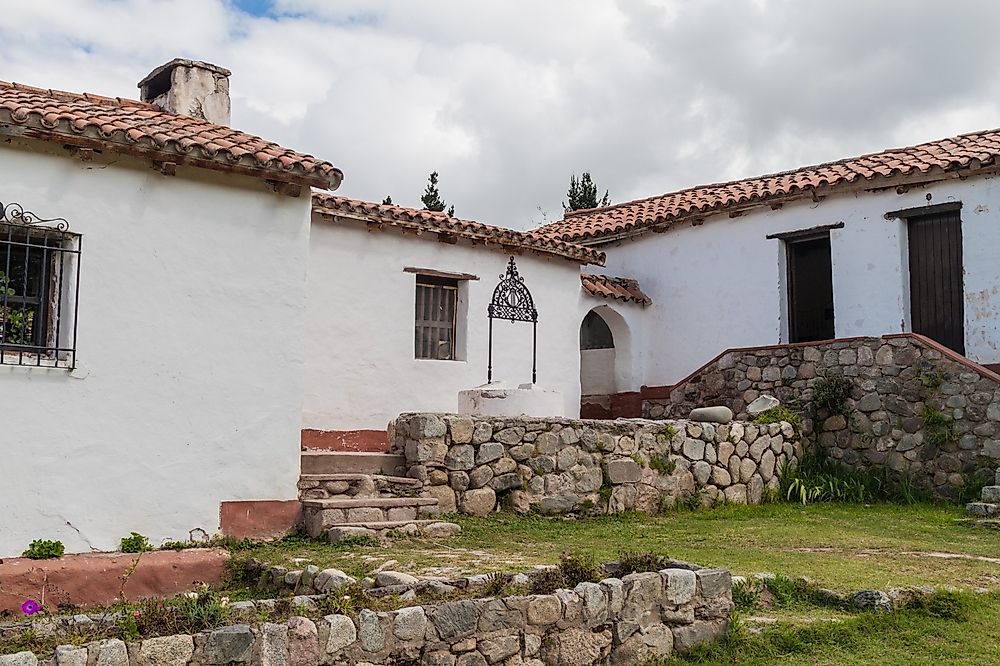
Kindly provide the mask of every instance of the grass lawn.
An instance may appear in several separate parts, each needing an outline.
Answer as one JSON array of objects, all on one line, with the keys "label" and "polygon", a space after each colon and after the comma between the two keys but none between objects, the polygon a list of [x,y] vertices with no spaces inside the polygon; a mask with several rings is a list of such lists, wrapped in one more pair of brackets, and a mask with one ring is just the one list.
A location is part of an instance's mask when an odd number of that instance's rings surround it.
[{"label": "grass lawn", "polygon": [[964,515],[958,507],[932,505],[920,506],[875,505],[870,506],[822,504],[803,506],[782,503],[751,507],[731,507],[654,517],[635,514],[575,520],[498,514],[487,519],[457,518],[464,530],[460,537],[439,541],[420,540],[398,541],[389,546],[342,548],[309,541],[264,545],[248,552],[261,560],[294,568],[310,563],[323,567],[332,566],[361,577],[390,558],[398,561],[392,568],[412,573],[457,573],[519,570],[535,564],[555,563],[561,553],[587,553],[602,561],[612,559],[621,551],[652,551],[704,565],[725,567],[740,575],[770,570],[789,576],[805,576],[826,587],[844,591],[861,588],[918,585],[1000,588],[1000,531],[972,527],[955,521]]},{"label": "grass lawn", "polygon": [[[735,614],[734,630],[726,641],[665,664],[881,664],[1000,664],[1000,532],[957,522],[964,516],[960,507],[937,505],[908,506],[819,504],[806,506],[780,503],[753,507],[732,506],[653,517],[635,514],[575,520],[501,514],[484,519],[457,517],[464,533],[455,539],[398,541],[390,545],[341,547],[300,539],[259,546],[240,554],[296,569],[311,563],[322,568],[332,566],[361,577],[392,559],[391,569],[418,574],[456,575],[460,573],[521,570],[532,565],[557,562],[562,553],[589,554],[599,561],[614,559],[621,551],[651,551],[704,565],[725,567],[740,576],[769,570],[789,577],[804,576],[819,585],[846,592],[868,587],[885,590],[890,586],[960,587],[963,613],[941,615],[925,610],[902,610],[889,615],[860,615],[837,609],[805,604],[782,608],[745,608]],[[748,631],[752,626],[764,627],[758,634]]]}]

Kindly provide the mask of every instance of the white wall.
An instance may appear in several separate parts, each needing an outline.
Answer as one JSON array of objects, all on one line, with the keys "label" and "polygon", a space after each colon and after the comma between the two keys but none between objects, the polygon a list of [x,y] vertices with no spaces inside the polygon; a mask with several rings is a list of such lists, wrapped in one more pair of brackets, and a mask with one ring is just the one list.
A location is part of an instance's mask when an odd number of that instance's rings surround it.
[{"label": "white wall", "polygon": [[700,226],[683,225],[667,233],[648,235],[600,247],[608,253],[606,272],[638,279],[642,288],[653,300],[642,320],[645,359],[637,383],[660,385],[675,383],[726,348],[780,343],[787,340],[783,242],[765,239],[766,235],[844,222],[844,228],[831,231],[836,335],[842,337],[909,331],[909,301],[906,232],[905,222],[884,219],[885,212],[961,200],[965,269],[966,317],[966,354],[976,362],[1000,362],[1000,262],[995,257],[1000,244],[1000,189],[994,176],[915,187],[901,196],[894,191],[830,196],[822,201],[787,204],[780,210],[765,208],[731,219],[725,213],[708,219]]},{"label": "white wall", "polygon": [[113,163],[81,162],[36,145],[32,151],[9,147],[0,149],[1,200],[19,202],[44,217],[63,216],[82,237],[77,370],[0,367],[3,461],[0,467],[0,556],[18,555],[33,538],[59,538],[70,552],[116,548],[118,539],[135,529],[158,543],[165,538],[185,539],[194,527],[216,533],[222,500],[296,498],[302,383],[305,275],[310,197],[295,199],[271,193],[259,181],[183,168],[171,178],[117,156]]},{"label": "white wall", "polygon": [[[318,218],[312,225],[308,287],[308,317],[306,341],[306,391],[303,428],[325,430],[384,429],[400,412],[457,410],[457,392],[486,383],[488,338],[487,304],[509,258],[504,253],[478,246],[451,245],[424,238],[402,235],[391,229],[371,234],[359,225],[328,222]],[[562,391],[569,415],[579,414],[580,383],[579,370],[579,265],[565,259],[527,254],[516,258],[518,268],[533,296],[538,313],[538,385]],[[414,322],[415,274],[402,271],[405,266],[476,275],[481,279],[467,282],[467,331],[465,360],[447,361],[414,359]],[[531,324],[494,321],[494,380],[516,384],[531,382]]]}]

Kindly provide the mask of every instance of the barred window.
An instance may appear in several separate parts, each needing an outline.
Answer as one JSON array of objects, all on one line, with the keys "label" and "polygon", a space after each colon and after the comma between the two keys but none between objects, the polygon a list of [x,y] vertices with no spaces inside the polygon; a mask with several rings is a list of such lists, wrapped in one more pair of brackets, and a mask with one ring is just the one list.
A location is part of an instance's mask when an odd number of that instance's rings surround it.
[{"label": "barred window", "polygon": [[39,220],[15,204],[0,208],[0,364],[75,368],[76,326],[76,287],[79,269],[80,237],[65,230],[65,220],[55,228],[34,225],[57,220]]},{"label": "barred window", "polygon": [[426,359],[453,360],[457,358],[456,351],[459,281],[455,279],[417,274],[416,280],[415,323],[415,358]]}]

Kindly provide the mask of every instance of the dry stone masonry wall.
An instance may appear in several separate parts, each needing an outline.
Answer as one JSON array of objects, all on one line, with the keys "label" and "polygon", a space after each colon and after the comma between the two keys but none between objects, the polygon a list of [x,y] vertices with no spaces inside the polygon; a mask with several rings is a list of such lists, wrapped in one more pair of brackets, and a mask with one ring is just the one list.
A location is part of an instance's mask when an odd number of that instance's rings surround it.
[{"label": "dry stone masonry wall", "polygon": [[[296,615],[283,623],[241,624],[190,635],[172,635],[127,643],[113,638],[79,646],[63,645],[43,663],[53,666],[219,666],[242,664],[257,666],[375,665],[476,666],[495,664],[526,666],[589,666],[608,663],[638,664],[649,658],[687,651],[696,645],[719,638],[726,632],[733,605],[730,572],[677,562],[662,571],[633,573],[543,594],[464,599],[407,607],[386,613],[362,609],[356,617],[334,614],[316,620]],[[38,657],[30,652],[0,656],[0,666],[39,666]],[[255,604],[274,604],[274,601],[239,602],[252,618]],[[465,589],[485,581],[468,578]]]},{"label": "dry stone masonry wall", "polygon": [[441,511],[485,515],[504,506],[523,513],[534,511],[545,514],[645,512],[654,513],[684,501],[708,505],[723,501],[743,504],[761,502],[766,488],[778,488],[778,472],[787,461],[797,460],[801,450],[796,433],[789,423],[762,425],[740,422],[717,424],[681,420],[656,422],[647,420],[595,421],[520,417],[516,419],[432,414],[402,414],[389,429],[395,449],[405,454],[409,476],[423,480],[425,495],[439,500]]},{"label": "dry stone masonry wall", "polygon": [[[745,416],[746,406],[761,394],[771,394],[802,415],[802,434],[820,445],[830,456],[855,469],[881,465],[925,481],[938,495],[953,496],[967,480],[988,474],[1000,457],[1000,385],[995,374],[919,336],[908,334],[869,338],[854,338],[813,345],[790,345],[731,351],[721,357],[672,390],[669,399],[646,401],[643,414],[650,418],[670,418],[702,405],[727,405],[739,416]],[[839,413],[815,406],[816,383],[833,376],[847,377],[850,392]]]}]

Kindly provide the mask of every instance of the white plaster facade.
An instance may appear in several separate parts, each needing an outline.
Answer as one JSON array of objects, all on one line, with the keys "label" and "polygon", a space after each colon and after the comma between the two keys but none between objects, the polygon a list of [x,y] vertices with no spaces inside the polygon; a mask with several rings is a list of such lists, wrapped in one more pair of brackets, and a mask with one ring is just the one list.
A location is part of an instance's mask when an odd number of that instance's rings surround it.
[{"label": "white plaster facade", "polygon": [[135,529],[157,543],[164,539],[187,539],[190,529],[218,532],[222,500],[295,499],[301,410],[306,267],[310,197],[292,198],[270,192],[262,181],[183,167],[171,178],[124,157],[83,163],[43,144],[12,144],[0,148],[0,201],[20,203],[44,217],[64,216],[82,239],[76,370],[0,366],[0,403],[3,407],[0,556],[17,555],[36,538],[61,539],[69,552],[116,549],[119,539]]},{"label": "white plaster facade", "polygon": [[884,218],[887,212],[949,202],[961,202],[964,266],[966,356],[980,363],[1000,363],[1000,265],[995,256],[1000,244],[1000,181],[993,175],[912,187],[901,195],[894,188],[876,192],[833,194],[815,204],[812,200],[787,203],[777,211],[763,206],[731,220],[725,212],[708,218],[699,226],[681,224],[666,233],[644,234],[598,247],[607,253],[606,274],[635,278],[654,302],[629,323],[644,342],[633,346],[634,381],[620,391],[675,383],[727,348],[787,342],[786,268],[783,242],[765,236],[843,222],[843,228],[830,230],[836,337],[876,335],[910,330],[906,221]]},{"label": "white plaster facade", "polygon": [[[510,257],[502,252],[480,246],[441,243],[388,229],[370,233],[361,225],[334,223],[318,217],[313,221],[308,275],[308,318],[306,330],[306,386],[303,428],[319,430],[383,430],[401,412],[457,410],[459,391],[483,385],[487,378],[488,334],[487,306]],[[579,264],[560,257],[527,253],[516,258],[518,270],[532,294],[538,313],[538,386],[560,390],[566,403],[565,414],[572,417],[579,415],[580,391],[579,325],[582,318]],[[403,271],[406,267],[475,275],[480,279],[461,282],[458,333],[459,360],[430,360],[414,358],[414,315],[416,274]],[[495,320],[493,378],[513,386],[531,381],[531,324]]]}]

